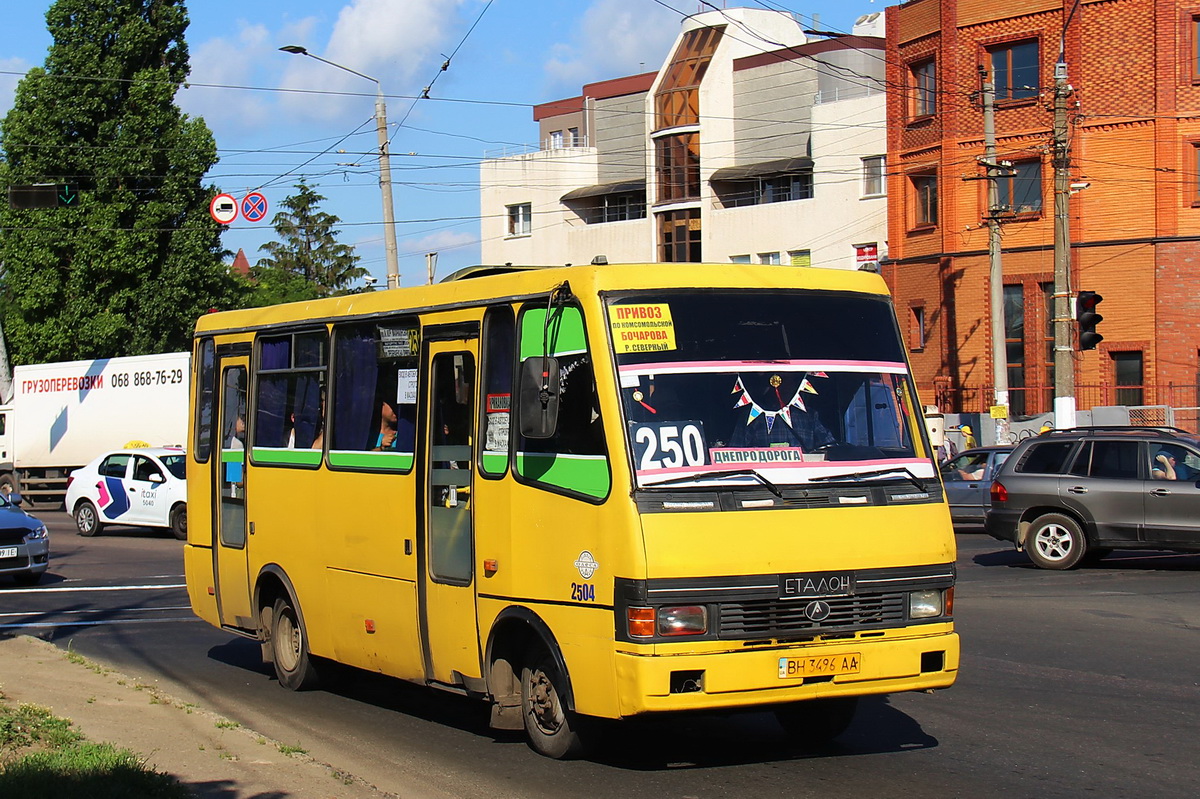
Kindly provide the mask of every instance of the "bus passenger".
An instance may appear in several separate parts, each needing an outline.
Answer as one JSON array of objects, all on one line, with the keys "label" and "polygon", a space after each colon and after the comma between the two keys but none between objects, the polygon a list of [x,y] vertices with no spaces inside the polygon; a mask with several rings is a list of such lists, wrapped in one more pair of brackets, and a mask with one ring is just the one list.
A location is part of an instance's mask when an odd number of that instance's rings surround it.
[{"label": "bus passenger", "polygon": [[385,399],[381,402],[380,421],[380,427],[376,445],[374,449],[378,451],[390,451],[396,449],[397,439],[397,424],[398,418],[392,403]]}]

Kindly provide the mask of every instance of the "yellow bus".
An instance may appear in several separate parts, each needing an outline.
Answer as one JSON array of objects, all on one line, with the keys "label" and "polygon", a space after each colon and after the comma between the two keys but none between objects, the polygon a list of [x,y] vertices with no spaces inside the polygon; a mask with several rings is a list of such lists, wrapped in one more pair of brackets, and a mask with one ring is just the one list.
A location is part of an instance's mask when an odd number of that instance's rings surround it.
[{"label": "yellow bus", "polygon": [[433,285],[207,315],[198,321],[194,343],[186,573],[190,602],[199,617],[231,633],[255,639],[284,688],[312,688],[330,660],[490,702],[492,727],[525,731],[534,750],[553,758],[577,755],[595,721],[681,711],[773,710],[784,730],[806,745],[844,732],[860,696],[950,687],[958,671],[959,647],[952,616],[956,550],[949,515],[890,297],[880,276],[871,273],[775,266],[660,264],[469,268]]}]

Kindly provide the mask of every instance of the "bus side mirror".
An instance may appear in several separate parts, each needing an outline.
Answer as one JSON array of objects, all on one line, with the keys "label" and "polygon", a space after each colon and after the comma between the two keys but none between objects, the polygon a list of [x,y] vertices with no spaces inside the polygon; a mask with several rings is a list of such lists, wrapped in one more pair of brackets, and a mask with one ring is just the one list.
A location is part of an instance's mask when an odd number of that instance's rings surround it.
[{"label": "bus side mirror", "polygon": [[555,434],[558,416],[560,383],[558,360],[552,357],[532,356],[524,360],[521,365],[519,380],[518,426],[522,437],[534,439],[550,438]]}]

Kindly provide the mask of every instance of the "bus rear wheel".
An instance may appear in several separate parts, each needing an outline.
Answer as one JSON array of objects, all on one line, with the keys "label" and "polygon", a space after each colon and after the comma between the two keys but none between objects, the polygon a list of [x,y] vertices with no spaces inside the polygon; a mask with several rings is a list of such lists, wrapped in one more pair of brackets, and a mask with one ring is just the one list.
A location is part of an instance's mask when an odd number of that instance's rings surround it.
[{"label": "bus rear wheel", "polygon": [[549,653],[541,649],[529,659],[522,669],[521,682],[521,696],[525,730],[531,747],[540,754],[555,759],[566,759],[578,756],[583,751],[583,744],[571,714],[563,705],[562,692],[565,682]]},{"label": "bus rear wheel", "polygon": [[802,747],[811,748],[826,744],[844,733],[851,723],[857,709],[858,697],[841,697],[801,701],[776,708],[775,713],[777,720],[791,739]]},{"label": "bus rear wheel", "polygon": [[318,687],[319,679],[313,658],[308,649],[306,632],[300,619],[289,598],[281,597],[274,604],[271,637],[274,668],[280,685],[293,691],[308,690]]}]

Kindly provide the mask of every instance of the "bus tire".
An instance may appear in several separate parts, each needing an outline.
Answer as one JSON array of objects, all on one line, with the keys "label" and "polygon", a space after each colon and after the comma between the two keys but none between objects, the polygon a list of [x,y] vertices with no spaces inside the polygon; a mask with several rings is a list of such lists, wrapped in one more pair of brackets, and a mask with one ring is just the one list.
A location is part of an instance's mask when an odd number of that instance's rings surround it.
[{"label": "bus tire", "polygon": [[172,509],[169,519],[169,525],[172,532],[177,540],[187,540],[187,524],[186,505],[181,504]]},{"label": "bus tire", "polygon": [[858,701],[856,696],[806,700],[785,705],[774,709],[777,721],[793,741],[804,748],[818,747],[828,743],[845,732],[851,723],[856,712]]},{"label": "bus tire", "polygon": [[1025,543],[1025,551],[1032,562],[1040,568],[1054,570],[1068,570],[1076,567],[1086,554],[1087,542],[1081,527],[1073,518],[1063,514],[1049,513],[1035,519],[1028,532]]},{"label": "bus tire", "polygon": [[103,528],[98,512],[94,504],[87,500],[82,500],[74,509],[73,516],[77,529],[77,533],[82,536],[89,537],[93,536],[100,532]]},{"label": "bus tire", "polygon": [[280,685],[292,691],[310,690],[318,686],[319,678],[314,661],[308,650],[306,631],[290,599],[284,595],[274,602],[271,636],[274,669]]},{"label": "bus tire", "polygon": [[530,746],[538,753],[553,759],[569,759],[577,756],[584,750],[574,715],[564,707],[562,699],[562,688],[565,682],[549,653],[543,649],[533,651],[521,669],[521,696],[524,725]]},{"label": "bus tire", "polygon": [[13,476],[9,473],[0,474],[0,494],[3,494],[6,498],[8,497],[17,490],[16,482]]}]

